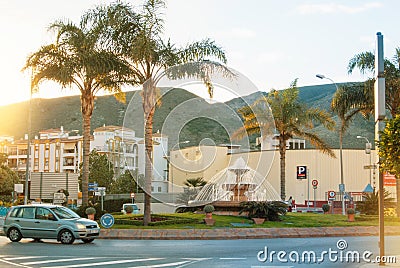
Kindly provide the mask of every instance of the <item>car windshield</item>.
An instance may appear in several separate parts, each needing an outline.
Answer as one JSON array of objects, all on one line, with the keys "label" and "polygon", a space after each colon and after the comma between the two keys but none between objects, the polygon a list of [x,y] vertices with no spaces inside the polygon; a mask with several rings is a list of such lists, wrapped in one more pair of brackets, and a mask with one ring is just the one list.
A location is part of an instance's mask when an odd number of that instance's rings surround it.
[{"label": "car windshield", "polygon": [[65,219],[80,218],[80,216],[73,211],[65,207],[55,207],[51,209],[60,219]]}]

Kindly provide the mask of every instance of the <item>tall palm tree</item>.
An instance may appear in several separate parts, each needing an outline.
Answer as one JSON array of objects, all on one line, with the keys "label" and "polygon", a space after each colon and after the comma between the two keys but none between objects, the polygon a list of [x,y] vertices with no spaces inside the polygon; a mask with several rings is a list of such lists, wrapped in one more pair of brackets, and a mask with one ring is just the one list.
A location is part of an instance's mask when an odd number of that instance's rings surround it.
[{"label": "tall palm tree", "polygon": [[[271,134],[271,130],[274,124],[277,134],[275,135],[279,142],[280,164],[280,190],[281,199],[285,201],[286,195],[286,165],[285,161],[286,155],[286,143],[290,138],[299,137],[306,139],[314,146],[323,152],[333,157],[335,156],[333,152],[325,142],[317,135],[311,131],[315,123],[320,123],[331,130],[334,128],[334,122],[326,111],[316,108],[309,108],[304,104],[300,102],[298,96],[297,79],[292,82],[289,88],[281,91],[272,90],[266,97],[263,97],[250,106],[243,107],[239,111],[244,119],[244,126],[234,133],[234,137],[239,139],[248,134],[262,133],[266,135]],[[273,117],[271,121],[271,119],[267,110],[270,106]]]},{"label": "tall palm tree", "polygon": [[[385,93],[385,103],[386,109],[390,111],[392,118],[394,118],[400,114],[400,48],[396,48],[394,56],[392,60],[385,58],[384,61]],[[351,74],[355,68],[359,69],[361,73],[369,72],[373,73],[375,66],[375,55],[371,52],[364,52],[354,56],[349,62],[348,67],[348,73]],[[371,78],[364,83],[365,90],[364,88],[365,95],[363,99],[365,104],[369,107],[371,112],[374,108],[374,102],[372,97],[374,90],[374,83],[375,79]],[[396,188],[396,196],[400,197],[400,183],[397,183]],[[397,198],[397,207],[400,212],[400,198]],[[350,101],[355,102],[360,101],[353,97]]]},{"label": "tall palm tree", "polygon": [[370,110],[369,106],[365,104],[366,98],[370,98],[370,95],[366,95],[364,91],[364,87],[360,83],[356,83],[344,87],[340,87],[335,93],[332,100],[331,105],[331,110],[337,114],[340,122],[340,126],[338,128],[339,137],[340,169],[340,173],[341,183],[343,183],[344,174],[343,173],[343,157],[342,153],[343,147],[343,139],[344,135],[349,127],[350,123],[354,118],[355,115],[361,112],[364,116],[368,117]]},{"label": "tall palm tree", "polygon": [[39,50],[28,56],[26,63],[23,70],[32,69],[32,88],[38,89],[39,84],[46,80],[57,82],[64,88],[76,88],[80,90],[81,107],[83,126],[83,161],[82,184],[82,201],[83,205],[88,205],[88,189],[89,165],[91,116],[93,112],[95,96],[102,90],[108,92],[114,93],[118,100],[124,101],[125,97],[121,90],[121,86],[123,86],[129,77],[131,71],[127,62],[107,48],[101,41],[101,33],[99,28],[95,25],[86,24],[82,20],[78,26],[69,21],[57,21],[50,25],[49,29],[56,32],[56,36],[55,41],[51,44],[42,46]]},{"label": "tall palm tree", "polygon": [[87,16],[87,20],[92,21],[104,26],[108,42],[128,60],[133,71],[132,78],[138,84],[142,85],[142,101],[144,113],[145,131],[145,147],[146,157],[145,161],[144,206],[144,225],[148,225],[151,220],[151,195],[153,144],[152,140],[153,132],[153,118],[156,107],[160,102],[160,93],[156,83],[164,76],[173,78],[194,77],[202,79],[206,86],[211,98],[213,94],[213,88],[210,77],[213,72],[222,72],[228,75],[232,73],[224,66],[226,59],[224,51],[214,41],[207,39],[190,44],[185,47],[178,48],[169,41],[162,41],[164,23],[161,12],[165,8],[164,0],[147,0],[140,12],[136,12],[131,5],[119,3],[113,4],[106,8],[100,7]]},{"label": "tall palm tree", "polygon": [[[384,66],[385,88],[385,99],[386,107],[390,112],[393,118],[398,114],[400,114],[400,48],[397,48],[394,56],[392,60],[384,59]],[[354,56],[349,62],[348,67],[348,73],[351,74],[356,68],[360,70],[363,74],[367,72],[373,73],[375,66],[375,55],[371,52],[364,52]],[[351,101],[360,102],[360,100],[364,100],[364,103],[369,105],[371,111],[373,108],[374,103],[372,98],[374,90],[374,83],[375,79],[371,78],[364,83],[364,90],[366,98],[355,99]]]}]

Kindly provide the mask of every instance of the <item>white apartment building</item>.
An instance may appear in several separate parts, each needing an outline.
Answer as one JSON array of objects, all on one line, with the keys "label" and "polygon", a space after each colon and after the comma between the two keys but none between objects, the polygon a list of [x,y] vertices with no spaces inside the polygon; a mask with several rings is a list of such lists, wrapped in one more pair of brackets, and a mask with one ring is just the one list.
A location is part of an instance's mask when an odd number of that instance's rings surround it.
[{"label": "white apartment building", "polygon": [[[133,171],[137,171],[139,175],[145,173],[145,152],[144,139],[142,138],[136,137],[134,130],[119,126],[107,126],[103,126],[95,129],[93,133],[93,139],[91,142],[91,150],[95,149],[98,153],[107,155],[114,168],[114,173],[116,177],[128,170]],[[160,133],[155,133],[153,136],[153,172],[152,191],[156,193],[166,193],[168,190],[168,184],[166,172],[167,168],[167,160],[165,159],[166,151],[168,147],[168,138]]]},{"label": "white apartment building", "polygon": [[[69,132],[64,132],[63,127],[56,129],[51,129],[40,131],[38,136],[31,140],[30,145],[29,157],[30,170],[33,172],[48,172],[75,173],[79,172],[79,164],[82,159],[82,148],[83,136],[69,136]],[[24,138],[20,140],[6,139],[0,140],[0,152],[8,154],[8,159],[7,163],[9,167],[18,172],[25,172],[28,155],[28,138],[26,134]]]},{"label": "white apartment building", "polygon": [[[39,132],[39,136],[35,136],[30,143],[30,171],[35,172],[74,173],[79,173],[79,165],[82,161],[83,157],[83,136],[79,135],[73,136],[61,126],[60,128],[44,130]],[[136,136],[134,130],[119,126],[102,126],[94,130],[91,142],[90,150],[96,149],[99,154],[106,154],[114,169],[115,178],[122,174],[127,170],[136,171],[140,174],[145,174],[145,152],[144,139]],[[168,137],[156,132],[153,136],[153,174],[152,191],[156,193],[164,193],[168,192],[167,164],[166,154],[168,146]],[[8,156],[8,166],[14,170],[20,172],[26,172],[28,139],[27,134],[24,139],[14,141],[12,137],[8,137],[0,138],[0,153],[6,153]]]}]

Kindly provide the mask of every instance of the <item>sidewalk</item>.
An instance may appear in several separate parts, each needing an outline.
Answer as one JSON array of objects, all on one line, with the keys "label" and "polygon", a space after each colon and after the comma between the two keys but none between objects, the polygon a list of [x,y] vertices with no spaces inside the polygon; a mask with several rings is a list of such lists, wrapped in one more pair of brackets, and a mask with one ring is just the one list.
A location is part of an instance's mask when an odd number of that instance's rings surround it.
[{"label": "sidewalk", "polygon": [[[379,235],[379,226],[354,226],[352,227],[324,227],[302,228],[226,228],[204,229],[101,229],[100,236],[101,239],[121,239],[150,240],[180,240],[191,239],[197,240],[248,239],[275,238],[296,238],[319,237],[334,237],[357,236],[375,236]],[[400,226],[385,226],[385,236],[400,235]]]}]

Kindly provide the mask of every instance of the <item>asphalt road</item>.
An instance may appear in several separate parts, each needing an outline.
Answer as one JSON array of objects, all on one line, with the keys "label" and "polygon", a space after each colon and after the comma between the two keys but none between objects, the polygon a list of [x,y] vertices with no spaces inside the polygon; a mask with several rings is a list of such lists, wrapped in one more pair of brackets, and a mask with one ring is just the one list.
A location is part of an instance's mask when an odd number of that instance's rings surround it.
[{"label": "asphalt road", "polygon": [[[321,267],[379,267],[363,261],[363,257],[372,261],[374,260],[379,251],[377,237],[348,237],[272,239],[224,240],[107,240],[99,239],[90,244],[84,244],[78,241],[71,245],[64,245],[52,240],[45,240],[41,242],[34,242],[30,239],[24,239],[17,243],[13,243],[4,237],[0,237],[0,268],[17,267],[33,268],[44,267],[119,267],[220,267],[305,267],[311,265],[317,265]],[[397,263],[388,266],[400,267],[400,236],[386,237],[386,255],[395,256]],[[360,255],[360,262],[351,258],[356,250]],[[312,254],[315,253],[315,260]]]}]

